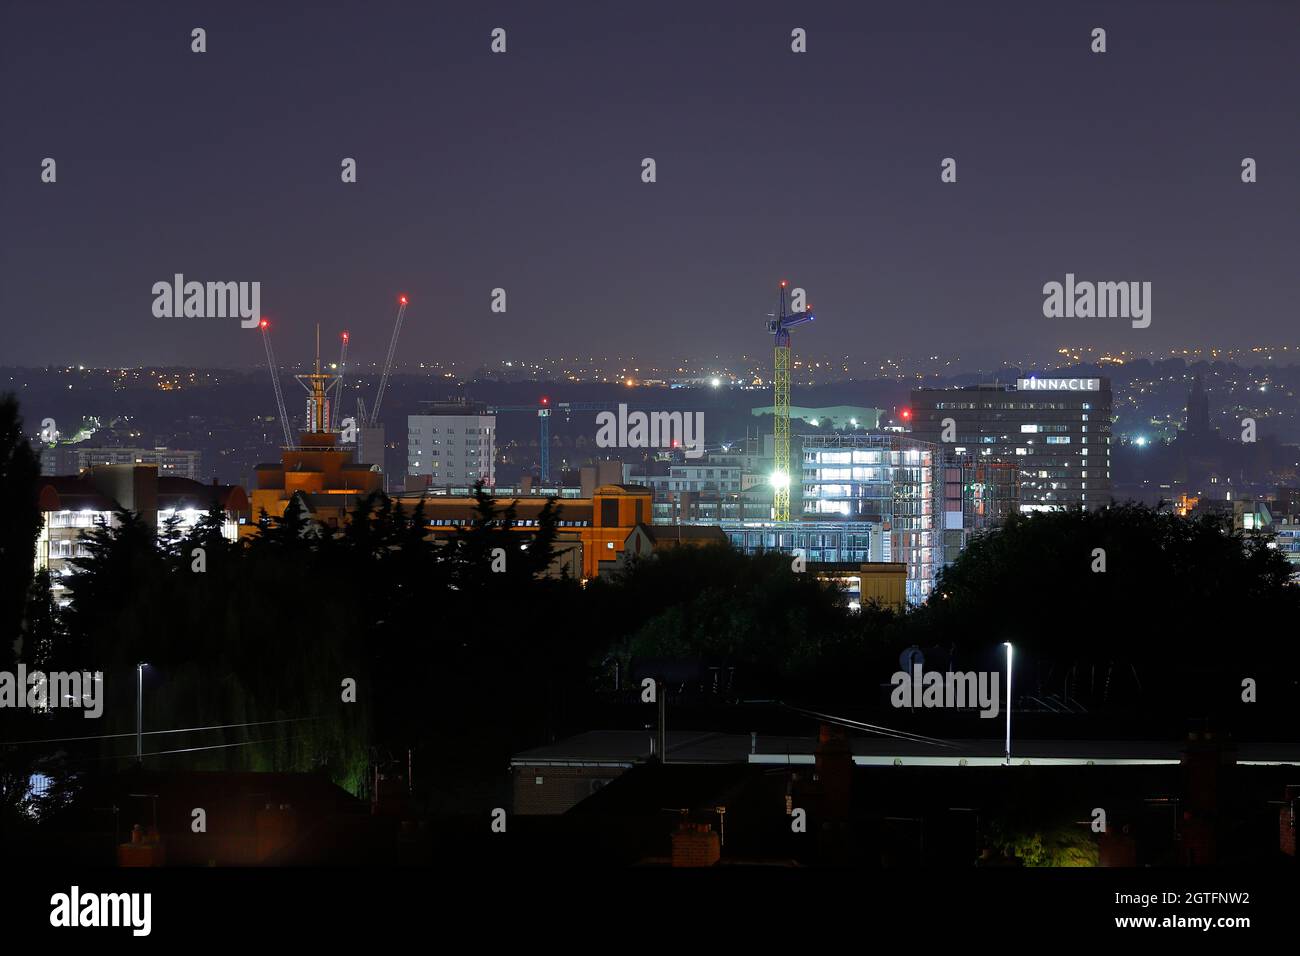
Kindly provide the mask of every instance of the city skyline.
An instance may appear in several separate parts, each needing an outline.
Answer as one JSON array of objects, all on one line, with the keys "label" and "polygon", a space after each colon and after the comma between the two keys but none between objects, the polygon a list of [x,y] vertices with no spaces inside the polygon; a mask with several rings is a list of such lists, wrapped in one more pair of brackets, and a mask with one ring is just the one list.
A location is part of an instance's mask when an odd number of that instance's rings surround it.
[{"label": "city skyline", "polygon": [[1300,794],[1300,369],[1300,0],[950,0],[615,4],[600,0],[321,0],[313,4],[191,0],[7,0],[0,8],[0,853],[20,877],[4,909],[8,935],[86,927],[167,938],[392,939],[481,924],[501,940],[550,934],[604,943],[591,914],[736,949],[735,928],[840,923],[932,941],[915,917],[939,908],[938,931],[1047,940],[1078,930],[1275,928],[1293,920]]}]

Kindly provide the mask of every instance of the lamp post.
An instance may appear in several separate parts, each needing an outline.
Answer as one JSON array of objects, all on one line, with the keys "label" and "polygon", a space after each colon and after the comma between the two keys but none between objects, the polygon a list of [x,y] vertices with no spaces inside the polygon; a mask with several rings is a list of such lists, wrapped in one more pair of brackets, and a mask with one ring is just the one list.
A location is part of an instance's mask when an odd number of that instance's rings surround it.
[{"label": "lamp post", "polygon": [[143,709],[142,705],[143,693],[143,669],[149,665],[144,662],[138,662],[137,667],[137,722],[136,745],[136,763],[142,765]]},{"label": "lamp post", "polygon": [[1006,683],[1007,690],[1006,695],[1006,722],[1005,745],[1005,754],[1007,765],[1011,763],[1011,710],[1012,676],[1013,647],[1010,642],[1003,642],[1006,649],[1006,668],[1007,672]]}]

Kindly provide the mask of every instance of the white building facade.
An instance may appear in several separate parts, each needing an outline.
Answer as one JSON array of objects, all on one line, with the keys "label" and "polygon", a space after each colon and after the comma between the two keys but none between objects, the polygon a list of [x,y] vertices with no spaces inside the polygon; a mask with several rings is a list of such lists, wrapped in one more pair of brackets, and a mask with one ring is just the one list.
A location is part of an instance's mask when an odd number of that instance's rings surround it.
[{"label": "white building facade", "polygon": [[488,488],[495,486],[495,459],[496,417],[489,414],[434,414],[408,415],[407,478],[424,478],[424,484],[429,487],[471,486],[481,479]]}]

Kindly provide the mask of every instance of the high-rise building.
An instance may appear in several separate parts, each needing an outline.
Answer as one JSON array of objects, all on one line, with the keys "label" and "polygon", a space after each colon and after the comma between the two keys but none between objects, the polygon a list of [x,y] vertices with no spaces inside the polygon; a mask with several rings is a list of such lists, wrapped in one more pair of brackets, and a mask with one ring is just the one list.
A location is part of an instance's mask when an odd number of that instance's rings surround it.
[{"label": "high-rise building", "polygon": [[[869,528],[870,546],[866,556],[846,559],[904,563],[907,568],[907,600],[917,604],[929,598],[938,571],[945,562],[943,539],[943,479],[937,446],[895,433],[852,433],[844,435],[803,435],[803,493],[805,521],[837,519]],[[844,561],[845,556],[829,560]]]},{"label": "high-rise building", "polygon": [[1112,403],[1108,378],[1033,378],[1019,379],[1015,385],[982,385],[948,389],[919,389],[912,392],[912,436],[945,449],[945,458],[1014,462],[1018,468],[1018,507],[1021,512],[1081,507],[1092,510],[1111,504],[1111,445]]},{"label": "high-rise building", "polygon": [[485,412],[484,406],[461,402],[424,403],[429,406],[426,414],[408,415],[407,486],[437,487],[471,485],[480,480],[490,487],[495,484],[495,448],[496,416]]},{"label": "high-rise building", "polygon": [[991,456],[947,455],[941,467],[943,478],[943,527],[945,560],[950,562],[963,551],[973,536],[998,527],[1012,514],[1019,512],[1019,464],[1015,461],[994,460]]}]

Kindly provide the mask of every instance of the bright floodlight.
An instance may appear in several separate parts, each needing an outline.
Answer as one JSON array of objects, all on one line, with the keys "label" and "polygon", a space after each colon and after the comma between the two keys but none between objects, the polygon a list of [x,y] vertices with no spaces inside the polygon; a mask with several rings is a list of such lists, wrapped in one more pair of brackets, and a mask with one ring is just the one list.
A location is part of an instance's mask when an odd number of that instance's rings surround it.
[{"label": "bright floodlight", "polygon": [[721,383],[721,378],[714,377],[711,381],[711,385],[714,389],[720,387]]},{"label": "bright floodlight", "polygon": [[777,489],[784,489],[789,487],[790,481],[789,475],[779,471],[772,474],[770,480],[773,487]]}]

